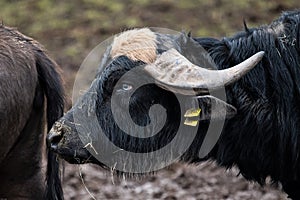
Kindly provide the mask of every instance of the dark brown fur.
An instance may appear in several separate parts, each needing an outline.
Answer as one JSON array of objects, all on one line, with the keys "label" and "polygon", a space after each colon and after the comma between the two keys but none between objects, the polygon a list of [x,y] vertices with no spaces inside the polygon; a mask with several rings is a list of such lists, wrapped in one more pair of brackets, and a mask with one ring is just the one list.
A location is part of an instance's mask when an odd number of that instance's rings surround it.
[{"label": "dark brown fur", "polygon": [[[45,137],[47,130],[47,126],[50,127],[56,119],[62,115],[63,111],[63,91],[60,77],[56,70],[57,66],[55,62],[49,58],[39,43],[11,28],[0,26],[0,139],[0,198],[17,199],[23,198],[30,199],[63,199],[58,172],[58,164],[54,156],[50,151],[48,154],[48,167],[47,165]],[[46,178],[48,182],[46,185]]]}]

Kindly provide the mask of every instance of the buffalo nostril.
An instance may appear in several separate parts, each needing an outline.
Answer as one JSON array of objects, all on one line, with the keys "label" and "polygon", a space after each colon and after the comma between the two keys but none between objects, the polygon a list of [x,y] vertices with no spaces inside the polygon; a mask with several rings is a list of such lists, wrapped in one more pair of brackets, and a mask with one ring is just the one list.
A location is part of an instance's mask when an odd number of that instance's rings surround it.
[{"label": "buffalo nostril", "polygon": [[56,149],[58,144],[62,138],[62,136],[61,132],[52,131],[51,130],[47,136],[47,146],[52,149]]},{"label": "buffalo nostril", "polygon": [[51,129],[47,136],[47,146],[50,148],[55,150],[56,149],[58,144],[62,138],[63,136],[63,125],[61,123],[57,122],[56,122],[54,126]]}]

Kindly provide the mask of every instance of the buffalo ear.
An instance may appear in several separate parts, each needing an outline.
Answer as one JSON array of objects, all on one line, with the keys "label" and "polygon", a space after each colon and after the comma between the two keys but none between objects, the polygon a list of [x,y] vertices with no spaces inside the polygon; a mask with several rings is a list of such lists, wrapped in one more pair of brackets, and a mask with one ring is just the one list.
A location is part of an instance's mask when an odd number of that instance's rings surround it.
[{"label": "buffalo ear", "polygon": [[198,120],[219,120],[231,118],[236,115],[237,111],[235,107],[229,104],[222,100],[210,95],[206,95],[202,96],[198,96],[194,98],[198,101],[199,107],[201,108],[200,119]]}]

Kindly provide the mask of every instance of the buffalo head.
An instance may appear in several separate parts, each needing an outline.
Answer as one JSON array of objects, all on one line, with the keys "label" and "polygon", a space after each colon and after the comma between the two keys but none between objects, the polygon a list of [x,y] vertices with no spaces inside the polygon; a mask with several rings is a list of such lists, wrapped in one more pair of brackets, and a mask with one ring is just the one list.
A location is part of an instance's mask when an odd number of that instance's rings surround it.
[{"label": "buffalo head", "polygon": [[[117,166],[119,170],[127,165],[132,169],[134,164],[151,168],[151,163],[157,162],[161,163],[182,158],[191,145],[197,149],[193,152],[198,152],[204,137],[203,133],[207,128],[206,123],[212,119],[227,118],[235,114],[235,108],[209,93],[236,81],[243,76],[261,60],[263,52],[258,53],[238,65],[222,70],[214,70],[210,68],[216,68],[200,45],[189,36],[182,34],[174,35],[155,32],[147,28],[126,31],[115,38],[104,54],[99,71],[89,89],[77,102],[52,128],[48,136],[48,143],[55,152],[71,163],[81,163],[90,162],[111,167]],[[129,152],[135,155],[147,154],[149,155],[133,163],[128,154],[122,153]],[[161,154],[159,150],[173,142],[171,150]],[[110,162],[111,157],[118,157],[117,161]],[[188,157],[188,159],[196,159],[197,155]],[[177,138],[178,131],[184,134]],[[199,126],[199,121],[204,124]],[[195,146],[194,137],[197,142]]]}]

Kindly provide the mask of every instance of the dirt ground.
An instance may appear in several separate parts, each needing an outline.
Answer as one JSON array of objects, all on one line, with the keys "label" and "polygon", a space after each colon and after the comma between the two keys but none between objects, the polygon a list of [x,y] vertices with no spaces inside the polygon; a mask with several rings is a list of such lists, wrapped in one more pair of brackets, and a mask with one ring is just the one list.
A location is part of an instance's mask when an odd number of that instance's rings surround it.
[{"label": "dirt ground", "polygon": [[113,176],[110,171],[104,170],[97,166],[91,165],[72,165],[66,164],[64,182],[64,191],[66,200],[88,200],[92,199],[103,200],[109,199],[132,200],[150,200],[154,199],[173,200],[254,200],[282,200],[287,199],[287,195],[280,191],[280,186],[267,184],[266,186],[262,187],[255,183],[248,182],[240,176],[237,176],[239,170],[235,169],[227,171],[210,162],[206,162],[196,166],[189,166],[178,163],[172,165],[166,169],[160,171],[153,175],[141,178],[135,177],[129,179],[120,177]]}]

